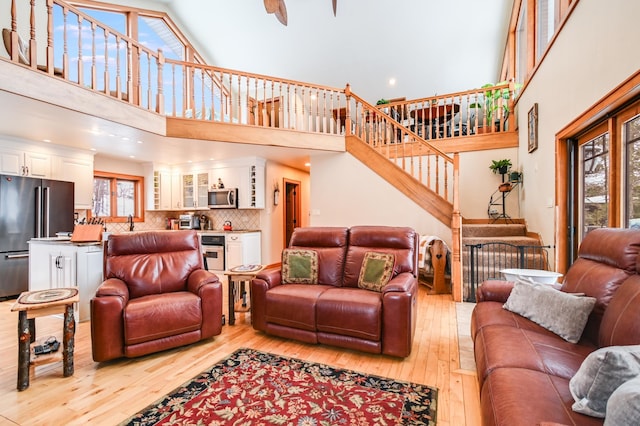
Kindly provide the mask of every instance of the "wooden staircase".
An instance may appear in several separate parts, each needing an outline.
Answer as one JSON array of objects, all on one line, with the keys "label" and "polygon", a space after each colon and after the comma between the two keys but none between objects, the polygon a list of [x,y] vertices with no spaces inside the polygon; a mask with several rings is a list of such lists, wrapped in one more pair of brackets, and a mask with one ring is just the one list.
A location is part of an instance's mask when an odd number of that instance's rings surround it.
[{"label": "wooden staircase", "polygon": [[462,223],[462,234],[463,301],[475,301],[475,290],[484,280],[493,279],[504,279],[499,270],[509,268],[540,269],[549,270],[547,246],[542,246],[540,239],[536,236],[532,236],[528,232],[525,224],[521,223],[504,224],[500,223]]}]

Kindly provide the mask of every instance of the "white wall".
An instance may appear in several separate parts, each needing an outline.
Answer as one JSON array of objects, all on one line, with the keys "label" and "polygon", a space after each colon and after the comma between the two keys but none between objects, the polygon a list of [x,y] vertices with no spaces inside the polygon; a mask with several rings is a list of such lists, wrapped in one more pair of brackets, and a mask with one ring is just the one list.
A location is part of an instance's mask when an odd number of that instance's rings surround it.
[{"label": "white wall", "polygon": [[115,173],[132,175],[137,176],[145,176],[145,169],[143,163],[118,159],[97,154],[94,158],[94,170]]},{"label": "white wall", "polygon": [[450,228],[432,217],[412,201],[348,153],[337,153],[333,154],[316,154],[311,157],[311,187],[310,226],[343,226],[366,225],[410,226],[422,235],[436,235],[450,244],[452,240]]},{"label": "white wall", "polygon": [[[581,0],[545,59],[523,93],[518,104],[518,118],[520,143],[519,156],[524,175],[524,187],[521,207],[529,229],[542,235],[545,244],[554,244],[555,215],[555,137],[557,133],[640,68],[640,57],[637,53],[636,40],[640,39],[640,26],[637,21],[640,14],[640,2],[623,0],[597,1]],[[527,113],[534,103],[538,103],[538,116],[539,148],[530,155],[527,151]],[[558,206],[567,200],[556,200]]]},{"label": "white wall", "polygon": [[[266,208],[260,212],[260,222],[262,233],[262,260],[263,264],[271,264],[280,262],[281,258],[281,254],[284,247],[284,205],[283,201],[284,195],[283,179],[286,179],[300,182],[301,194],[301,227],[309,226],[310,177],[309,173],[282,165],[282,164],[271,161],[267,161],[266,168]],[[274,185],[277,181],[280,191],[280,202],[276,207],[273,203],[274,199],[273,195]]]}]

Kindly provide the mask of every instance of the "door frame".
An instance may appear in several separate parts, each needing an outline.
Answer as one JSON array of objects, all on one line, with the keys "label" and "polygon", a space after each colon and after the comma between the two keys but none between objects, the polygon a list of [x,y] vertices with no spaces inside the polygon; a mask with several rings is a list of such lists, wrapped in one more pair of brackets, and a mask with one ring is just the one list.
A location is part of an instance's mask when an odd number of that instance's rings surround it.
[{"label": "door frame", "polygon": [[[293,223],[291,234],[295,228],[300,226],[301,222],[301,181],[283,178],[283,247],[287,248],[288,246],[290,235],[287,231],[287,226],[291,220]],[[289,191],[294,190],[294,197],[292,201],[290,198]]]}]

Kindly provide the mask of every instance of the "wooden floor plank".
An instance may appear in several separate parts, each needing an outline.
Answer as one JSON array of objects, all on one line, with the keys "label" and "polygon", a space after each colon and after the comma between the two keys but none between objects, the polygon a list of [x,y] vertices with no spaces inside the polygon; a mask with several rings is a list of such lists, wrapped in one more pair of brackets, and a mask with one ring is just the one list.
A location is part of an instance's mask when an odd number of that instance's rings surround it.
[{"label": "wooden floor plank", "polygon": [[[95,364],[91,357],[90,323],[80,323],[76,330],[74,362],[75,374],[65,379],[62,375],[62,362],[36,368],[30,379],[30,388],[21,392],[17,392],[17,314],[9,311],[13,300],[0,302],[0,418],[0,425],[69,424],[113,425],[142,409],[241,347],[245,347],[381,376],[439,387],[438,410],[438,426],[478,425],[480,416],[477,382],[474,372],[460,369],[459,363],[456,309],[450,295],[429,295],[426,287],[420,286],[418,296],[418,311],[415,336],[411,355],[405,359],[369,354],[321,345],[310,345],[268,336],[251,328],[249,314],[239,314],[235,326],[224,326],[222,334],[212,339],[187,346],[135,359],[124,359]],[[38,338],[45,338],[53,333],[59,337],[62,329],[62,318],[44,317],[36,320]]]}]

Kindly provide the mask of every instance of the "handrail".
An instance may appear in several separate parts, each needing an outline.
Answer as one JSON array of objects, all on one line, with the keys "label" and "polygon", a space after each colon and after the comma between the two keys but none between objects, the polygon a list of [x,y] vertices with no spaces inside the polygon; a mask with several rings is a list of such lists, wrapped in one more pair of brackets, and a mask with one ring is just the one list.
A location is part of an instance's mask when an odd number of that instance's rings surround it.
[{"label": "handrail", "polygon": [[376,108],[393,112],[396,119],[427,140],[445,140],[460,136],[470,136],[489,133],[503,133],[514,129],[515,123],[513,111],[515,83],[504,83],[491,86],[453,93],[445,95],[398,101],[377,105]]},{"label": "handrail", "polygon": [[428,142],[385,112],[378,109],[347,89],[349,100],[349,112],[347,130],[347,134],[353,134],[377,151],[392,161],[400,168],[447,201],[452,203],[453,197],[453,188],[448,182],[453,182],[454,172],[454,160],[444,152]]},{"label": "handrail", "polygon": [[[144,46],[133,39],[112,29],[73,6],[61,0],[46,0],[46,15],[40,12],[35,0],[28,3],[30,19],[28,25],[29,41],[25,42],[19,34],[20,27],[18,17],[26,15],[19,9],[28,2],[16,3],[16,0],[11,0],[10,59],[14,62],[54,75],[89,90],[107,95],[154,112],[161,112],[162,88],[161,76],[162,72],[163,55],[161,51],[154,51]],[[42,16],[46,16],[47,43],[39,42],[36,36]],[[58,27],[62,27],[62,37],[57,39],[53,30]],[[77,38],[73,40],[70,34],[73,30],[78,33]],[[43,55],[45,59],[43,65],[38,64],[38,60]],[[25,46],[28,52],[25,56],[20,54],[25,51]],[[73,62],[78,64],[74,67],[70,66]]]},{"label": "handrail", "polygon": [[340,130],[335,119],[334,112],[347,102],[343,89],[224,68],[169,59],[165,59],[165,68],[172,82],[182,82],[182,85],[172,84],[170,93],[165,93],[166,101],[170,106],[166,112],[168,117],[196,119],[200,120],[286,129],[315,133],[337,134]]}]

